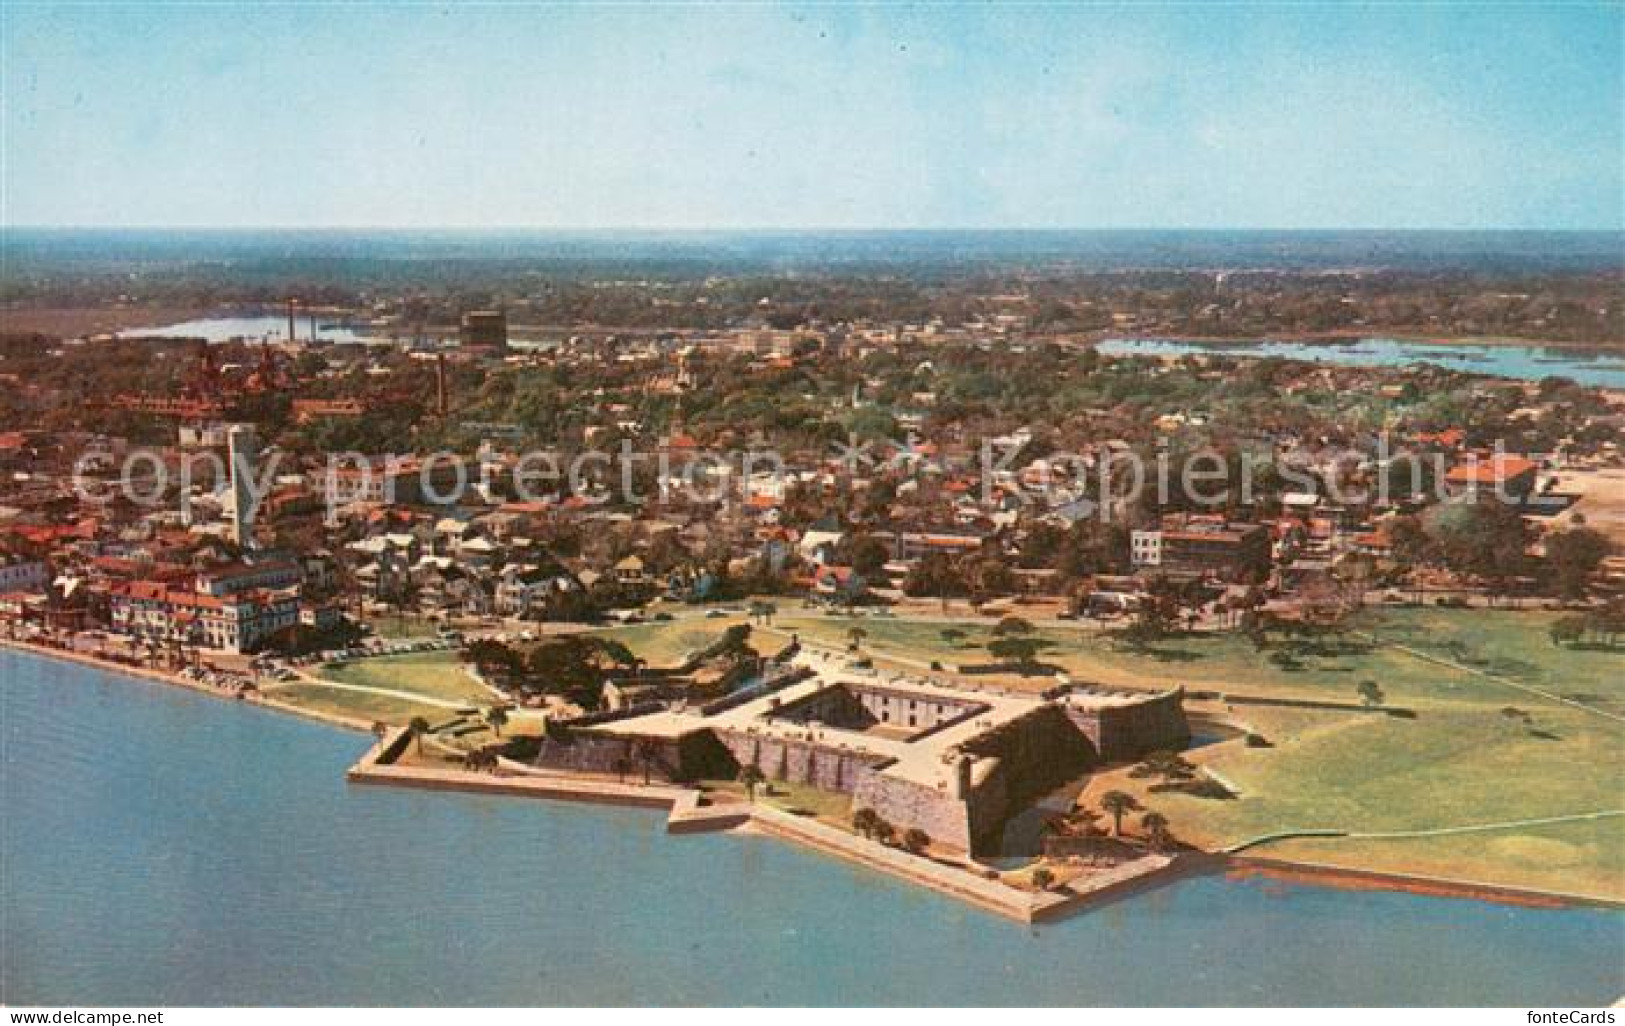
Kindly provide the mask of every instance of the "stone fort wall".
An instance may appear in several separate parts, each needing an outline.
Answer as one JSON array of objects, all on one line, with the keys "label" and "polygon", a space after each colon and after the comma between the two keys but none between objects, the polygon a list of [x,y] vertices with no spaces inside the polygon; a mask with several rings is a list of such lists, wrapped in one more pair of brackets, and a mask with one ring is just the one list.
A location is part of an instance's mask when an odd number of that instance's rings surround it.
[{"label": "stone fort wall", "polygon": [[826,790],[850,794],[855,792],[863,772],[884,761],[881,757],[867,755],[815,740],[772,736],[734,730],[716,730],[715,735],[739,766],[755,764],[769,781],[783,781],[813,786]]},{"label": "stone fort wall", "polygon": [[1183,708],[1183,689],[1176,689],[1123,705],[1106,705],[1090,708],[1067,705],[1066,714],[1090,740],[1102,762],[1131,761],[1157,749],[1180,750],[1188,745],[1191,733]]}]

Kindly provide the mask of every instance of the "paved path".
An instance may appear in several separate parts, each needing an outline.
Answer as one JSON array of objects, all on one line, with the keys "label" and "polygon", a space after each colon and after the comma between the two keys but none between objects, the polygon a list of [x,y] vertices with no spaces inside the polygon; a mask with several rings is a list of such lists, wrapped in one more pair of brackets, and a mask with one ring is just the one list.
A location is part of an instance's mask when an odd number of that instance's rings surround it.
[{"label": "paved path", "polygon": [[458,709],[478,706],[474,700],[456,701],[431,696],[420,693],[363,685],[338,682],[302,675],[299,680],[262,685],[261,690],[271,693],[283,688],[308,686],[378,695],[446,709]]},{"label": "paved path", "polygon": [[[376,695],[451,710],[478,708],[482,703],[476,699],[454,700],[403,690],[335,681],[314,675],[302,670],[295,670],[298,680],[285,682],[261,684],[261,691],[273,694],[277,690],[288,687],[302,685]],[[507,711],[510,718],[534,718],[545,714],[536,711],[516,708]],[[476,675],[470,672],[469,677],[491,692],[493,702],[503,702],[508,700]]]},{"label": "paved path", "polygon": [[1378,839],[1409,839],[1488,832],[1573,822],[1593,821],[1611,818],[1625,817],[1625,810],[1607,810],[1592,812],[1449,827],[1401,831],[1359,832],[1325,828],[1311,828],[1279,831],[1253,838],[1222,849],[1228,854],[1236,854],[1255,847],[1287,840],[1313,838]]},{"label": "paved path", "polygon": [[1397,642],[1386,641],[1366,632],[1350,632],[1377,645],[1383,645],[1425,661],[1477,676],[1508,687],[1557,703],[1569,706],[1618,722],[1625,723],[1625,715],[1616,714],[1576,700],[1552,693],[1540,688],[1520,682]]}]

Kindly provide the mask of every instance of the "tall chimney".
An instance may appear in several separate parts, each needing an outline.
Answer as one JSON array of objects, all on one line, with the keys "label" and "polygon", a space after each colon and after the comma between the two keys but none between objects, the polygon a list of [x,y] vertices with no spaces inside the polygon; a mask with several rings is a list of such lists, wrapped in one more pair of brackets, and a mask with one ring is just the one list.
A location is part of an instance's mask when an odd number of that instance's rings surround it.
[{"label": "tall chimney", "polygon": [[437,410],[439,417],[444,418],[448,412],[448,400],[444,353],[436,353],[436,376]]},{"label": "tall chimney", "polygon": [[295,314],[296,300],[290,298],[287,302],[288,334],[287,341],[291,344],[297,340],[296,333],[296,323]]}]

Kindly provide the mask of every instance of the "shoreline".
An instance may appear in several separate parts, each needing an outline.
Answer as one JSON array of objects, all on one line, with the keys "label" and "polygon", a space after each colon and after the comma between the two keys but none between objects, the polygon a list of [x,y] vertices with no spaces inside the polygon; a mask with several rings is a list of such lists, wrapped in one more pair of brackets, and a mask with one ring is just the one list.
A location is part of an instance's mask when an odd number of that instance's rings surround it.
[{"label": "shoreline", "polygon": [[1520,907],[1553,909],[1585,907],[1625,910],[1625,899],[1509,886],[1459,879],[1364,869],[1298,860],[1227,856],[1225,860],[1226,874],[1238,879],[1265,878],[1286,882],[1354,891],[1388,891],[1434,897],[1476,900]]},{"label": "shoreline", "polygon": [[1552,349],[1588,353],[1625,355],[1625,340],[1584,341],[1539,339],[1505,336],[1454,336],[1397,330],[1369,329],[1351,329],[1309,333],[1266,333],[1262,335],[1207,335],[1110,331],[1089,332],[1085,340],[1091,344],[1108,341],[1146,341],[1201,345],[1260,346],[1273,343],[1313,346],[1336,346],[1367,339],[1377,339],[1409,344],[1445,347],[1459,347]]},{"label": "shoreline", "polygon": [[285,703],[257,693],[251,696],[224,692],[219,689],[170,671],[132,665],[94,656],[86,653],[7,638],[0,638],[0,647],[54,660],[73,663],[111,674],[127,676],[147,683],[174,686],[219,700],[265,708],[353,732],[370,733],[373,724],[352,718]]},{"label": "shoreline", "polygon": [[[805,821],[780,810],[754,804],[744,808],[699,806],[696,790],[678,785],[623,784],[582,776],[549,773],[494,775],[454,769],[405,767],[379,761],[387,753],[398,753],[407,736],[405,728],[396,728],[384,741],[371,745],[345,775],[353,783],[667,809],[667,833],[730,831],[764,834],[905,880],[1017,921],[1032,923],[1084,910],[1097,902],[1178,879],[1207,866],[1238,879],[1264,877],[1285,882],[1342,889],[1386,891],[1539,908],[1597,907],[1625,911],[1624,899],[1284,859],[1195,851],[1131,873],[1101,873],[1087,890],[1033,894],[954,869],[964,880],[944,878],[946,867],[883,846],[873,851],[829,825]],[[257,706],[357,733],[371,733],[371,723],[262,698],[228,693],[169,671],[124,664],[83,653],[0,637],[0,648],[75,664],[148,683],[176,686],[221,700]]]}]

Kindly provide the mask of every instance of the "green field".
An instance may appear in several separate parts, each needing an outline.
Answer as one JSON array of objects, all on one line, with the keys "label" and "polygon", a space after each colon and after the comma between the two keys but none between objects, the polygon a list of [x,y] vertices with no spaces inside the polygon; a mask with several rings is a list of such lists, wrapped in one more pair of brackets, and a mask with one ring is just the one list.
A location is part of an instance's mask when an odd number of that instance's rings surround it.
[{"label": "green field", "polygon": [[422,716],[433,722],[447,718],[450,710],[429,704],[406,701],[393,697],[327,688],[310,684],[291,684],[267,689],[266,696],[275,701],[319,713],[339,716],[367,723],[379,721],[395,726],[404,726],[417,716]]},{"label": "green field", "polygon": [[[1262,653],[1246,638],[1230,632],[1177,635],[1137,650],[1092,624],[1040,622],[1034,637],[1045,645],[1038,660],[1063,669],[1076,680],[1135,686],[1184,686],[1236,694],[1353,701],[1360,680],[1377,680],[1393,705],[1462,700],[1506,704],[1521,696],[1469,670],[1522,673],[1519,680],[1611,702],[1625,702],[1625,686],[1615,681],[1625,669],[1625,649],[1618,653],[1556,649],[1545,634],[1552,614],[1510,611],[1397,609],[1367,611],[1356,622],[1356,629],[1334,639],[1276,640]],[[920,621],[870,617],[792,615],[778,618],[774,628],[826,646],[846,648],[852,626],[867,632],[861,643],[864,654],[913,669],[925,669],[935,660],[950,670],[957,664],[991,662],[987,647],[995,620]],[[1441,646],[1444,638],[1482,663],[1458,659],[1469,671],[1438,665],[1390,646],[1392,642],[1420,645],[1418,639]],[[967,638],[952,643],[942,636],[949,628],[963,631]]]},{"label": "green field", "polygon": [[[1554,614],[1543,611],[1371,609],[1341,638],[1287,645],[1276,639],[1262,652],[1241,636],[1207,633],[1174,637],[1138,652],[1084,623],[1041,621],[1036,637],[1048,644],[1040,659],[1066,669],[1077,680],[1140,686],[1182,685],[1232,696],[1316,698],[1355,703],[1360,680],[1379,682],[1388,705],[1412,710],[1414,719],[1339,710],[1318,711],[1222,702],[1192,702],[1194,709],[1242,722],[1267,738],[1271,747],[1255,749],[1237,740],[1195,749],[1187,755],[1240,790],[1233,801],[1151,792],[1120,770],[1101,775],[1084,796],[1089,804],[1106,788],[1128,789],[1169,818],[1176,836],[1213,849],[1279,831],[1316,828],[1372,833],[1450,828],[1625,809],[1625,724],[1611,717],[1625,715],[1625,650],[1557,648],[1546,633]],[[1625,818],[1503,827],[1489,832],[1399,839],[1349,838],[1274,842],[1252,850],[1255,855],[1625,899]],[[754,632],[754,647],[767,652],[794,633],[811,642],[845,649],[851,625],[864,628],[863,653],[908,670],[986,661],[993,620],[934,621],[815,615],[797,610]],[[490,697],[464,673],[452,652],[363,660],[321,672],[327,679],[479,705]],[[685,618],[602,630],[654,666],[672,666],[743,618]],[[271,689],[276,698],[360,719],[402,723],[416,715],[443,719],[448,710],[399,698],[299,685]],[[786,793],[778,799],[839,820],[847,800],[825,809],[825,795]],[[941,636],[950,627],[968,635],[956,644]],[[1292,655],[1285,665],[1269,657],[1283,648]],[[1533,687],[1579,707],[1518,688]]]},{"label": "green field", "polygon": [[[1355,703],[1360,680],[1377,681],[1388,705],[1414,710],[1415,719],[1354,712],[1306,711],[1254,705],[1192,704],[1245,722],[1270,740],[1270,748],[1249,748],[1239,740],[1194,750],[1189,757],[1240,789],[1240,798],[1225,801],[1146,791],[1146,782],[1117,771],[1095,782],[1091,796],[1113,787],[1132,791],[1171,819],[1175,833],[1205,847],[1220,847],[1281,830],[1317,828],[1376,833],[1495,823],[1625,809],[1625,724],[1604,714],[1625,715],[1625,650],[1557,648],[1546,634],[1554,613],[1527,610],[1369,609],[1342,637],[1293,643],[1276,638],[1262,653],[1242,636],[1206,633],[1172,637],[1139,652],[1087,624],[1041,622],[1035,637],[1047,644],[1040,658],[1081,680],[1140,686],[1174,685],[1238,696],[1311,698]],[[1258,855],[1625,898],[1625,819],[1517,826],[1485,833],[1405,839],[1297,840],[1254,849]],[[864,629],[863,652],[878,661],[912,669],[990,661],[986,649],[995,620],[929,621],[799,614],[781,617],[775,626],[813,642],[844,648],[852,625]],[[1580,709],[1515,687],[1522,684],[1589,707]],[[941,636],[950,627],[968,635],[956,644]],[[1270,661],[1273,650],[1290,653],[1285,662]]]},{"label": "green field", "polygon": [[[469,676],[455,652],[434,652],[363,659],[341,664],[327,664],[317,669],[313,675],[325,680],[395,693],[389,694],[326,687],[313,683],[267,685],[267,697],[304,708],[369,721],[376,720],[399,726],[420,715],[435,721],[444,719],[451,713],[445,702],[484,707],[494,703],[494,695]],[[420,695],[430,701],[413,701],[411,695]]]},{"label": "green field", "polygon": [[320,668],[318,675],[328,680],[424,695],[431,698],[489,706],[494,700],[493,694],[470,676],[455,652],[442,651],[362,659],[342,664],[329,664]]},{"label": "green field", "polygon": [[715,642],[730,625],[746,622],[746,617],[712,618],[685,616],[674,620],[632,624],[593,632],[595,636],[618,641],[624,644],[637,656],[645,660],[650,667],[670,667],[682,663],[690,654],[703,649]]},{"label": "green field", "polygon": [[[1400,674],[1376,673],[1367,659],[1354,660],[1353,677],[1378,679],[1391,703],[1415,709],[1416,719],[1238,706],[1229,711],[1268,738],[1273,748],[1249,748],[1239,741],[1198,749],[1189,756],[1241,790],[1234,801],[1145,792],[1144,783],[1118,773],[1090,788],[1094,794],[1109,786],[1133,791],[1170,818],[1177,834],[1212,848],[1283,830],[1323,828],[1363,833],[1441,829],[1625,809],[1625,724],[1613,719],[1625,694],[1625,658],[1620,652],[1557,650],[1545,635],[1550,613],[1419,609],[1384,612],[1367,626],[1379,642],[1396,641],[1469,667],[1458,671],[1391,648],[1379,651],[1386,664],[1400,666]],[[1398,839],[1292,840],[1253,849],[1258,855],[1619,898],[1625,897],[1625,818],[1598,821],[1517,826],[1481,833]],[[1529,684],[1590,706],[1581,709],[1518,690],[1508,684]]]}]

